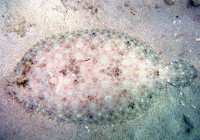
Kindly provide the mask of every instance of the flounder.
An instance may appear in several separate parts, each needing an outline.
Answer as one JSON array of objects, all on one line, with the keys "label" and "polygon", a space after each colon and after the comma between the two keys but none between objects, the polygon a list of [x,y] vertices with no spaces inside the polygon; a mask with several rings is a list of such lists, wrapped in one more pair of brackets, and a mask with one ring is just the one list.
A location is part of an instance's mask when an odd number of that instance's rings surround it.
[{"label": "flounder", "polygon": [[11,95],[29,112],[40,113],[49,118],[61,122],[80,124],[115,124],[127,120],[131,120],[137,117],[150,108],[153,104],[164,91],[167,83],[177,87],[183,87],[188,86],[192,83],[193,79],[197,77],[197,71],[194,66],[183,60],[177,60],[166,66],[162,64],[160,59],[150,46],[145,43],[126,34],[114,30],[92,29],[90,30],[85,30],[69,32],[62,34],[52,36],[40,41],[36,44],[25,54],[20,63],[17,64],[16,68],[12,73],[8,79],[7,92]]}]

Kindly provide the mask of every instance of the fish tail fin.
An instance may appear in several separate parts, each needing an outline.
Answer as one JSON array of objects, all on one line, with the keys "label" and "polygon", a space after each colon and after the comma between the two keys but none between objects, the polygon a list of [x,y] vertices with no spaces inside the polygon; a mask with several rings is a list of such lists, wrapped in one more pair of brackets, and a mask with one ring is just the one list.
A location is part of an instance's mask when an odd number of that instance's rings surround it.
[{"label": "fish tail fin", "polygon": [[195,67],[184,60],[178,60],[171,62],[167,67],[169,71],[169,76],[167,80],[167,82],[171,85],[175,86],[176,87],[185,87],[191,85],[191,84],[193,81],[197,76],[197,71]]}]

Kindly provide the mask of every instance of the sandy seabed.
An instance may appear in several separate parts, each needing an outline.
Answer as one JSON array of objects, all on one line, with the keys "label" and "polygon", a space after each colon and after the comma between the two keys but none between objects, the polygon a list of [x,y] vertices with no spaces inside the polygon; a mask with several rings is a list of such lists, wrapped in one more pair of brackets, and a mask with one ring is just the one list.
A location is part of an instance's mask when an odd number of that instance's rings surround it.
[{"label": "sandy seabed", "polygon": [[98,1],[84,0],[76,1],[54,0],[50,1],[44,0],[43,1],[37,0],[33,1],[19,0],[9,1],[11,0],[5,0],[0,3],[1,11],[0,26],[1,30],[0,35],[0,75],[0,133],[0,139],[78,139],[99,139],[123,139],[127,140],[138,139],[200,139],[199,130],[200,132],[200,90],[200,86],[199,77],[197,77],[190,87],[182,88],[178,88],[168,85],[165,93],[152,108],[142,115],[134,120],[115,125],[88,125],[60,124],[39,115],[35,115],[27,112],[7,94],[3,91],[6,85],[6,79],[28,49],[32,47],[34,43],[50,35],[80,29],[102,28],[104,29],[109,28],[128,33],[137,38],[151,45],[152,47],[161,58],[163,63],[167,64],[173,60],[182,59],[186,60],[193,64],[199,72],[200,66],[200,8],[192,6],[188,0],[176,0],[173,5],[168,5],[163,1],[144,0],[126,1],[96,0]]}]

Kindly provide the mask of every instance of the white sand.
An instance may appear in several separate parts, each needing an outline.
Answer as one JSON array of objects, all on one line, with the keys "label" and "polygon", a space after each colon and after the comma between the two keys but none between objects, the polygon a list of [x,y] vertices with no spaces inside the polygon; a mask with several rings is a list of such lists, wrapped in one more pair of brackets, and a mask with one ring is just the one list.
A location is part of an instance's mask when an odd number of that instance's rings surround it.
[{"label": "white sand", "polygon": [[0,22],[0,26],[1,30],[0,35],[0,105],[0,139],[78,139],[123,139],[127,140],[136,139],[200,139],[200,123],[199,119],[200,115],[200,83],[198,77],[191,86],[183,89],[176,88],[169,85],[166,92],[154,107],[140,117],[132,121],[112,126],[91,126],[67,124],[58,124],[41,116],[28,113],[17,103],[11,99],[9,95],[5,94],[3,89],[6,85],[6,79],[17,63],[23,55],[33,44],[49,35],[62,32],[80,29],[97,28],[110,28],[125,32],[150,44],[159,55],[165,64],[177,59],[185,59],[196,67],[199,72],[200,66],[200,8],[191,6],[187,0],[176,0],[175,5],[167,5],[161,0],[134,0],[134,2],[115,0],[94,0],[80,0],[79,4],[70,0],[69,5],[58,0],[36,0],[32,1],[24,0],[5,0],[0,2],[1,15]]}]

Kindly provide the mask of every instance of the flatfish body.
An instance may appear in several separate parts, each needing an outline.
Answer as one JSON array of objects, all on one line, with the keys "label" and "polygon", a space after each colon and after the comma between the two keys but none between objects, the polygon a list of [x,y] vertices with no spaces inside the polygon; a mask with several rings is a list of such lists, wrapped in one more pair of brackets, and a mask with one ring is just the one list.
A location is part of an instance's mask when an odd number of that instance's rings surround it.
[{"label": "flatfish body", "polygon": [[18,63],[16,68],[10,76],[8,80],[7,92],[15,98],[28,112],[39,113],[51,119],[61,122],[80,124],[115,124],[127,120],[131,120],[137,117],[150,108],[153,104],[164,91],[167,83],[177,87],[183,87],[188,86],[192,83],[193,79],[197,77],[197,71],[193,66],[184,60],[177,60],[166,66],[162,64],[160,59],[150,46],[124,33],[118,32],[114,30],[109,30],[94,29],[90,30],[86,30],[70,32],[63,34],[55,35],[40,41],[36,44],[25,54],[20,63]]}]

